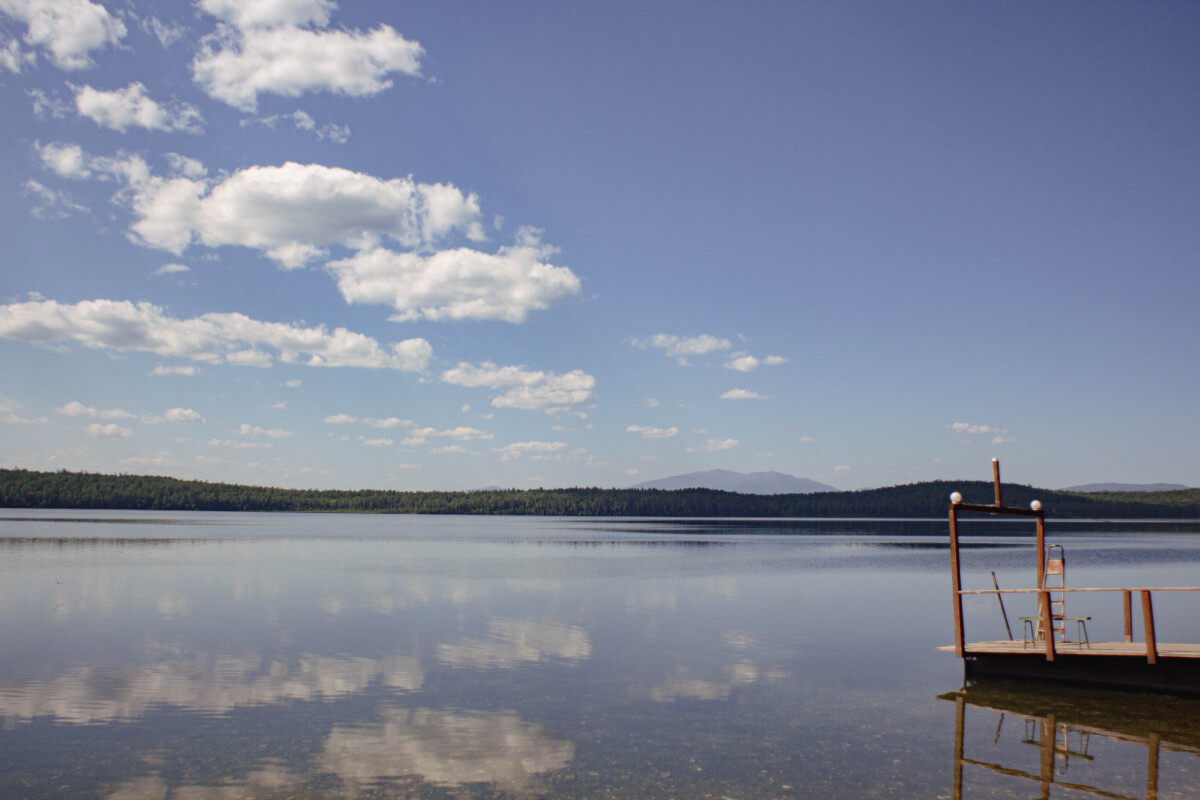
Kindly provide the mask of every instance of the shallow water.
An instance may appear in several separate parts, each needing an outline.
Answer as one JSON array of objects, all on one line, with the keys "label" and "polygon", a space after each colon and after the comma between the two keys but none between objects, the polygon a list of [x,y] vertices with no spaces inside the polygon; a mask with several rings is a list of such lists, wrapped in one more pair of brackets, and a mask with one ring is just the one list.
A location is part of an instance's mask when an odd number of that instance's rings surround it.
[{"label": "shallow water", "polygon": [[[1127,721],[1087,710],[1090,694],[1050,692],[1087,720],[1086,753],[1059,721],[1044,729],[1045,692],[1028,686],[997,695],[947,696],[963,687],[960,662],[933,648],[953,641],[945,521],[730,521],[119,512],[7,512],[0,520],[0,797],[191,798],[281,797],[846,798],[1032,797],[1041,791],[1048,742],[1053,780],[1139,798],[1146,794],[1151,745],[1120,731]],[[1050,539],[1066,545],[1069,585],[1198,585],[1200,576],[1200,523],[1049,523]],[[1152,715],[1139,731],[1158,730],[1157,797],[1200,797],[1200,761],[1186,739],[1200,704],[1136,695],[1128,703]],[[974,588],[1029,585],[1034,567],[1032,537],[1024,526],[985,521],[967,524],[963,583]],[[1200,641],[1200,596],[1180,593],[1155,597],[1159,640]],[[1099,594],[1073,604],[1071,613],[1092,614],[1092,639],[1121,637],[1119,600]],[[1005,636],[994,596],[967,600],[969,638]],[[1013,599],[1008,617],[1030,613]],[[1006,762],[1007,774],[981,765]]]}]

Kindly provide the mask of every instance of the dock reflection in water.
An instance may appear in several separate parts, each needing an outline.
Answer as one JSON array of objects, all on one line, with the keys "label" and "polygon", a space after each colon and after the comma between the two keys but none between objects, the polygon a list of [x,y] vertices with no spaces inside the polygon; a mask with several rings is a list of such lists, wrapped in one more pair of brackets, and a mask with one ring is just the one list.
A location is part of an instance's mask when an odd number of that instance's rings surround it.
[{"label": "dock reflection in water", "polygon": [[1132,800],[1159,800],[1200,797],[1200,700],[1107,691],[1078,689],[1003,681],[984,681],[938,698],[955,704],[953,800],[968,800],[973,797],[1030,797],[1030,784],[1037,784],[1040,798],[1082,796]]}]

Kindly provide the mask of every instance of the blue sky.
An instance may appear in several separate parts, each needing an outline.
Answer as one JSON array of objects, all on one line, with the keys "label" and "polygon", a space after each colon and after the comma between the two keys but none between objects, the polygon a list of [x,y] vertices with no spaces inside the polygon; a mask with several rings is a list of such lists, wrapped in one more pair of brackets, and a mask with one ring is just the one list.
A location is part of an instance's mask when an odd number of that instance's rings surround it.
[{"label": "blue sky", "polygon": [[1006,480],[1056,487],[1096,481],[1200,483],[1200,7],[1193,3],[469,3],[0,0],[0,431],[4,466],[139,473],[298,487],[431,489],[621,485],[700,469],[778,470],[850,489],[940,478],[988,478],[990,458],[1000,457]]}]

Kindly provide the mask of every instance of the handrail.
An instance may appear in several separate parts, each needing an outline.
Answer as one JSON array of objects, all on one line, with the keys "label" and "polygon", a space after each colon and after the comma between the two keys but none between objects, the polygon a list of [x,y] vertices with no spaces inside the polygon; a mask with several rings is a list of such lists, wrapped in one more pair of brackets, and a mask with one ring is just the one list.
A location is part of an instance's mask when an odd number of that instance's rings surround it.
[{"label": "handrail", "polygon": [[[1156,665],[1158,658],[1157,641],[1152,602],[1152,592],[1183,591],[1200,592],[1200,587],[1065,587],[1052,589],[1003,589],[967,590],[955,588],[954,592],[959,601],[963,595],[1039,594],[1039,615],[1042,619],[1042,629],[1048,632],[1052,631],[1049,595],[1058,592],[1121,592],[1123,596],[1124,622],[1124,641],[1132,644],[1132,593],[1137,592],[1140,596],[1147,663]],[[1056,654],[1052,632],[1044,637],[1047,660],[1053,661]]]},{"label": "handrail", "polygon": [[1053,593],[1066,592],[1147,592],[1172,591],[1200,591],[1200,587],[1103,587],[1099,588],[1077,587],[1067,587],[1065,588],[1041,589],[1014,589],[958,590],[959,594],[966,595],[985,594],[992,595],[997,593],[1010,594],[1038,593],[1044,591]]}]

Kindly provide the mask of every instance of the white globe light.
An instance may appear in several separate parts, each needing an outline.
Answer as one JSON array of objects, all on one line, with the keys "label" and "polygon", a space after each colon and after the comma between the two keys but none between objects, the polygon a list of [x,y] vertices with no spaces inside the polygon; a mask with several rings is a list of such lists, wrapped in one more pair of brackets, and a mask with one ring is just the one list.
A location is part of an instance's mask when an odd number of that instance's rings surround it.
[{"label": "white globe light", "polygon": [[950,494],[950,499],[953,504],[957,504],[961,502],[963,498],[961,494],[957,491]]},{"label": "white globe light", "polygon": [[1035,511],[1038,511],[1042,509],[1042,503],[1038,500],[1033,500],[1030,504],[1030,508]]}]

